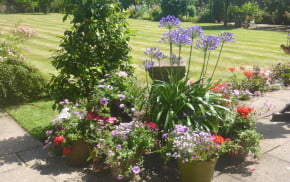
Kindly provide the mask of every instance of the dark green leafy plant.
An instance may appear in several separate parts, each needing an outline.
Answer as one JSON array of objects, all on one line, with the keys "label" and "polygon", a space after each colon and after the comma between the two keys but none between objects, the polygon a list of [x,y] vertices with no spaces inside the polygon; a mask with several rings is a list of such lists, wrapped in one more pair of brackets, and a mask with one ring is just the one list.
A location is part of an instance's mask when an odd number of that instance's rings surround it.
[{"label": "dark green leafy plant", "polygon": [[149,106],[148,110],[150,119],[153,122],[157,123],[160,130],[167,131],[174,127],[177,124],[181,124],[187,126],[189,126],[194,129],[210,131],[216,133],[220,126],[226,113],[231,112],[230,109],[223,105],[225,102],[229,102],[229,100],[225,99],[223,95],[211,92],[210,90],[212,86],[205,84],[201,84],[197,83],[193,84],[189,84],[183,81],[173,82],[168,83],[159,81],[155,81],[152,85],[151,92],[149,96],[148,106]]},{"label": "dark green leafy plant", "polygon": [[66,20],[71,15],[71,22],[72,26],[71,30],[65,31],[64,36],[60,45],[61,49],[56,54],[53,58],[52,64],[59,72],[59,74],[52,77],[50,85],[51,90],[50,93],[56,102],[68,98],[74,102],[83,98],[87,98],[91,93],[94,87],[104,74],[113,72],[115,70],[124,70],[128,71],[131,67],[128,65],[130,59],[128,55],[130,50],[128,46],[130,32],[129,32],[124,14],[115,0],[64,0],[65,8],[64,6],[65,14],[63,20]]},{"label": "dark green leafy plant", "polygon": [[23,61],[8,59],[4,61],[0,61],[0,105],[11,105],[23,102],[29,101],[40,98],[40,97],[44,96],[45,86],[46,85],[45,80],[42,74],[36,69],[29,65]]}]

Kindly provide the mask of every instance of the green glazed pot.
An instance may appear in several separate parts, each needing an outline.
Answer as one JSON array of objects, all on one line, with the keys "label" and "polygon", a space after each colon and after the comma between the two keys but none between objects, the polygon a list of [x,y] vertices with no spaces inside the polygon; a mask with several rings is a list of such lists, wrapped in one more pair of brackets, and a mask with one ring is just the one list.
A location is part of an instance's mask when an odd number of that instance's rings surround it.
[{"label": "green glazed pot", "polygon": [[206,161],[198,161],[182,163],[182,161],[178,159],[178,163],[181,181],[184,182],[211,182],[213,178],[215,166],[216,166],[216,160]]}]

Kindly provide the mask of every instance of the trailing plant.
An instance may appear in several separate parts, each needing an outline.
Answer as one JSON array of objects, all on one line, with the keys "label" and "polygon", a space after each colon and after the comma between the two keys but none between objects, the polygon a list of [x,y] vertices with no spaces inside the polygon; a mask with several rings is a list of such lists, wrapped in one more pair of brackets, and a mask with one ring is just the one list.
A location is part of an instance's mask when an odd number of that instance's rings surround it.
[{"label": "trailing plant", "polygon": [[112,0],[83,0],[79,1],[73,0],[64,0],[64,10],[65,15],[63,19],[65,21],[70,15],[72,27],[71,30],[66,30],[62,39],[62,43],[60,45],[61,49],[56,52],[52,62],[53,66],[59,71],[58,75],[54,75],[50,83],[50,93],[56,102],[68,98],[74,102],[83,98],[88,98],[99,80],[106,74],[118,70],[130,72],[131,68],[129,64],[130,59],[129,54],[130,49],[128,46],[130,32],[127,25],[124,13],[118,5],[118,1]]}]

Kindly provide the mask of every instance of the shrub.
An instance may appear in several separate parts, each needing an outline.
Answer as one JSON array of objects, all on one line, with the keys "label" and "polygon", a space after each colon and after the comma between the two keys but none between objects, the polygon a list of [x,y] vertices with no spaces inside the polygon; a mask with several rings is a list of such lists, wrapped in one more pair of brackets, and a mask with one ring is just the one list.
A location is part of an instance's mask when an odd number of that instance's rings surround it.
[{"label": "shrub", "polygon": [[38,70],[34,68],[22,61],[10,59],[4,61],[0,61],[0,105],[9,105],[16,104],[21,102],[30,101],[39,98],[44,95],[45,85],[45,80]]},{"label": "shrub", "polygon": [[192,17],[196,16],[197,12],[196,7],[193,5],[191,5],[187,7],[186,11],[188,16]]},{"label": "shrub", "polygon": [[53,66],[59,71],[58,75],[53,77],[50,84],[51,91],[50,93],[56,102],[67,98],[74,102],[79,100],[88,98],[99,80],[106,74],[114,72],[116,70],[127,71],[130,67],[128,65],[130,60],[128,43],[130,39],[125,16],[115,0],[88,1],[82,0],[83,1],[65,0],[65,12],[64,21],[69,16],[71,16],[72,29],[65,31],[64,36],[60,45],[61,48],[53,58]]},{"label": "shrub", "polygon": [[162,11],[160,7],[158,6],[153,6],[150,10],[150,16],[151,20],[155,21],[159,21],[161,19],[162,15]]}]

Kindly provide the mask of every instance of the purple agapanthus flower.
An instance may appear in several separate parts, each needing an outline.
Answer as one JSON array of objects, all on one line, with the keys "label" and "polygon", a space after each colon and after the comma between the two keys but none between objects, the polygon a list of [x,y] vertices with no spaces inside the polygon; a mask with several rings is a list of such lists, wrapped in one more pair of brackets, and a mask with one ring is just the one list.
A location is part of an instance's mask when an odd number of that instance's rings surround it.
[{"label": "purple agapanthus flower", "polygon": [[192,40],[187,29],[178,29],[174,30],[171,30],[169,33],[169,34],[171,38],[172,43],[182,46],[187,44],[191,44],[192,42]]},{"label": "purple agapanthus flower", "polygon": [[187,29],[189,34],[192,39],[196,39],[195,38],[203,36],[203,31],[201,27],[196,25],[197,26],[188,27]]},{"label": "purple agapanthus flower", "polygon": [[108,103],[108,99],[104,97],[100,99],[100,103],[103,105],[107,104]]},{"label": "purple agapanthus flower", "polygon": [[224,33],[221,33],[218,37],[221,42],[235,42],[235,40],[232,33],[226,32],[222,32]]},{"label": "purple agapanthus flower", "polygon": [[160,60],[166,57],[167,56],[163,55],[163,53],[157,48],[146,48],[146,51],[143,53],[145,54],[151,57],[151,58],[155,58],[159,60]]},{"label": "purple agapanthus flower", "polygon": [[203,37],[199,40],[197,40],[198,43],[196,44],[196,48],[200,48],[206,50],[214,50],[219,46],[220,42],[218,37],[216,36],[207,35]]},{"label": "purple agapanthus flower", "polygon": [[180,22],[179,18],[177,18],[174,16],[169,15],[165,17],[162,17],[159,24],[159,27],[164,27],[170,29],[174,28],[175,27],[179,28],[180,26],[181,20]]},{"label": "purple agapanthus flower", "polygon": [[139,174],[141,171],[141,170],[139,166],[135,166],[132,168],[132,172],[135,174]]}]

